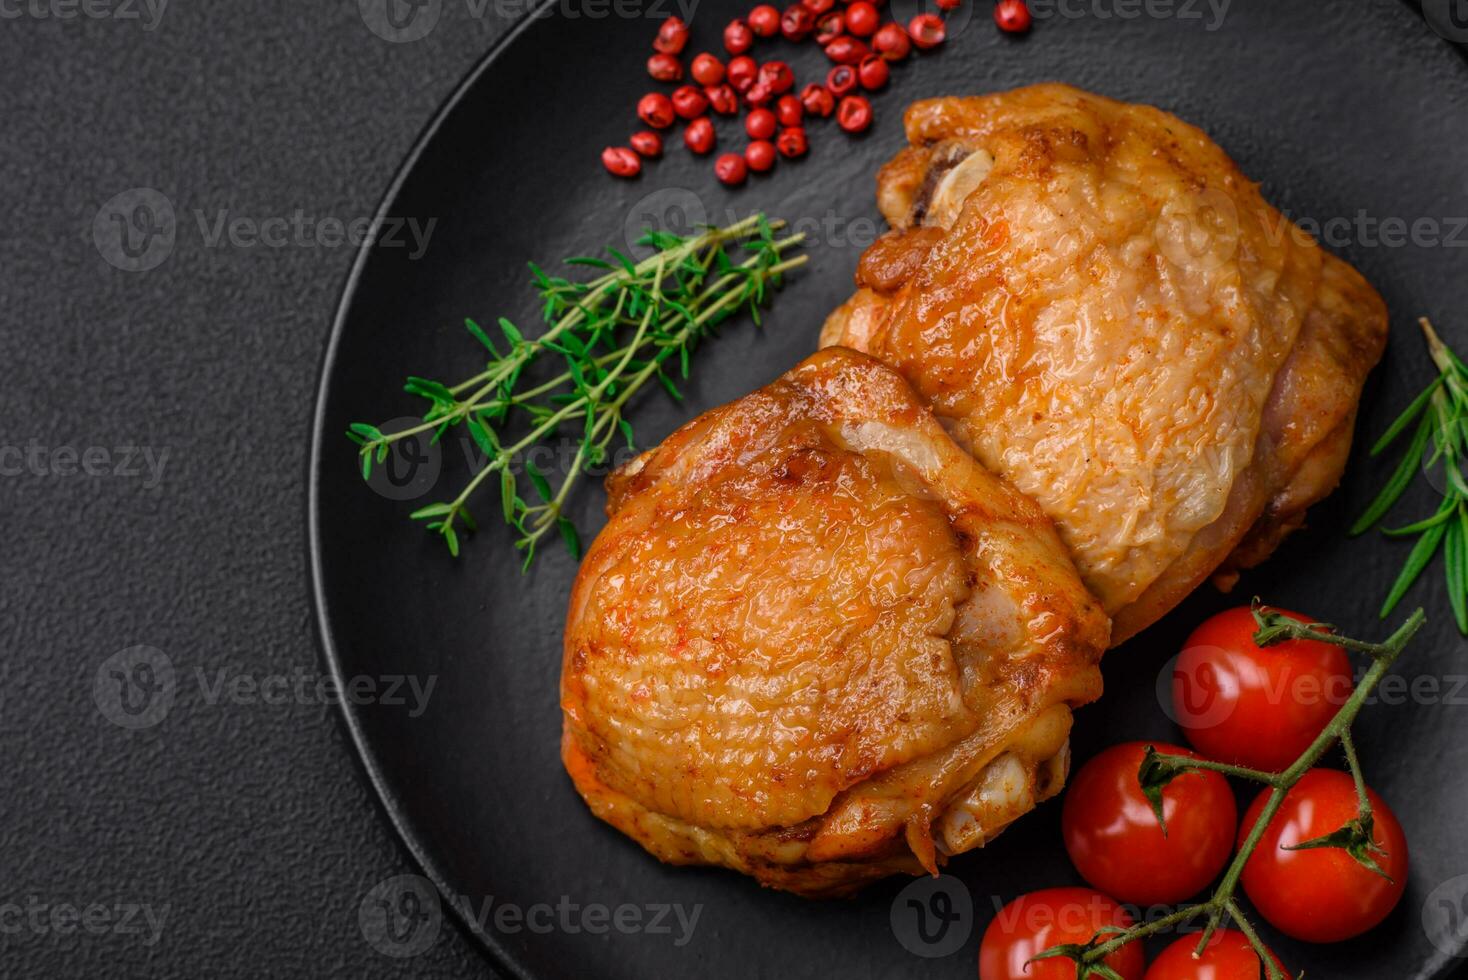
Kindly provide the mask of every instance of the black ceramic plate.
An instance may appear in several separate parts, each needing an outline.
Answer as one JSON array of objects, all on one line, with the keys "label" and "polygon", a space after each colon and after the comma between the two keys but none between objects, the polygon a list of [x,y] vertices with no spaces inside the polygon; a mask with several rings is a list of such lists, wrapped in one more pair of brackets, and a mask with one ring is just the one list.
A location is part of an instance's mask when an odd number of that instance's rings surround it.
[{"label": "black ceramic plate", "polygon": [[[598,151],[637,128],[631,106],[648,85],[642,66],[655,25],[644,18],[546,16],[526,20],[483,62],[431,125],[386,199],[384,215],[437,220],[426,255],[385,242],[363,253],[345,292],[323,371],[309,503],[316,597],[327,664],[340,679],[405,675],[437,681],[425,712],[390,704],[346,707],[346,721],[387,812],[423,869],[451,903],[420,895],[419,914],[377,940],[388,954],[412,953],[438,920],[434,908],[474,906],[467,923],[504,971],[531,977],[973,977],[979,937],[1000,904],[1031,888],[1079,883],[1060,845],[1057,804],[1042,806],[994,845],[949,866],[974,912],[931,946],[917,939],[900,880],[876,886],[851,902],[810,902],[763,890],[729,871],[664,867],[588,814],[558,763],[560,633],[575,562],[553,547],[523,576],[505,529],[489,524],[456,561],[405,515],[461,485],[466,465],[459,440],[369,489],[357,474],[347,423],[409,414],[415,404],[398,390],[406,373],[452,378],[476,371],[476,352],[461,319],[536,321],[524,266],[626,241],[627,229],[741,215],[756,209],[797,221],[814,237],[809,270],[792,281],[762,330],[736,324],[699,352],[685,405],[651,392],[634,411],[640,437],[649,445],[693,415],[763,385],[813,350],[823,315],[847,295],[859,252],[881,228],[872,198],[876,167],[901,145],[900,109],[916,97],[985,92],[1050,79],[1168,108],[1212,133],[1281,209],[1327,230],[1330,244],[1378,285],[1393,310],[1393,341],[1365,396],[1361,429],[1374,437],[1425,381],[1428,366],[1413,320],[1429,313],[1460,350],[1468,347],[1468,228],[1468,175],[1468,68],[1456,49],[1395,0],[1343,4],[1234,0],[1220,24],[1207,2],[1162,5],[1070,0],[1023,41],[1001,36],[987,20],[988,0],[968,0],[974,19],[939,52],[900,66],[866,137],[852,140],[817,124],[809,158],[730,192],[680,146],[633,183],[610,179],[598,166]],[[1398,810],[1413,844],[1409,893],[1386,924],[1362,940],[1316,949],[1273,937],[1289,964],[1329,978],[1440,978],[1458,963],[1468,860],[1463,815],[1468,812],[1467,645],[1453,631],[1436,568],[1412,594],[1433,616],[1401,671],[1429,679],[1366,710],[1358,732],[1370,780]],[[1383,631],[1373,612],[1408,547],[1373,536],[1348,541],[1343,531],[1390,467],[1358,451],[1343,486],[1239,593],[1311,612],[1369,636]],[[1106,697],[1080,713],[1073,741],[1079,762],[1117,740],[1178,738],[1155,693],[1157,678],[1191,626],[1232,601],[1206,589],[1106,661]],[[749,4],[708,0],[697,6],[693,49],[717,48],[720,27]],[[594,480],[576,495],[572,515],[587,535],[599,529],[604,496]],[[823,69],[818,51],[781,45],[803,78]],[[387,884],[363,905],[365,923],[378,897],[411,912],[402,882]],[[657,906],[699,915],[688,938],[674,910],[654,926]],[[1395,218],[1418,230],[1414,241],[1398,242]],[[720,126],[725,145],[742,145],[731,126]],[[1429,505],[1418,488],[1407,509]]]}]

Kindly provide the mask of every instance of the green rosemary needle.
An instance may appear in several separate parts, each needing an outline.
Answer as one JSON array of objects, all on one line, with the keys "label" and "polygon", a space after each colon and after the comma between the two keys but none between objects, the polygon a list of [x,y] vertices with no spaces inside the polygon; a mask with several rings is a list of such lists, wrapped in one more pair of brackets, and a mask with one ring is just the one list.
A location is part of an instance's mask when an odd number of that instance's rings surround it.
[{"label": "green rosemary needle", "polygon": [[1405,454],[1383,489],[1350,529],[1350,535],[1358,535],[1377,525],[1399,500],[1416,475],[1440,464],[1443,480],[1440,505],[1432,516],[1400,528],[1383,530],[1392,537],[1414,537],[1418,538],[1381,608],[1381,618],[1388,616],[1439,551],[1443,551],[1448,598],[1459,630],[1468,636],[1468,486],[1461,468],[1468,457],[1468,366],[1442,342],[1427,318],[1419,321],[1439,374],[1384,433],[1371,450],[1372,457],[1380,454],[1409,430],[1413,431]]},{"label": "green rosemary needle", "polygon": [[[692,349],[721,322],[745,309],[758,325],[761,309],[787,272],[805,263],[805,255],[787,256],[805,236],[775,237],[783,225],[757,214],[724,228],[709,228],[687,237],[649,231],[639,243],[653,248],[653,255],[636,262],[614,249],[606,248],[605,257],[574,257],[565,264],[601,270],[599,277],[580,283],[530,267],[546,330],[531,339],[506,318],[498,320],[504,351],[476,322],[466,319],[466,328],[490,355],[483,371],[455,385],[410,376],[403,390],[428,402],[421,423],[389,434],[368,423],[352,423],[346,435],[357,444],[364,479],[399,440],[431,431],[435,443],[454,427],[464,426],[486,460],[454,499],[431,504],[410,515],[442,538],[453,556],[460,553],[459,529],[476,529],[467,502],[492,479],[498,486],[502,517],[521,534],[516,542],[529,568],[541,539],[555,529],[575,557],[581,549],[578,531],[563,513],[569,494],[585,471],[602,463],[619,434],[632,449],[635,435],[626,415],[629,400],[653,381],[681,401],[674,375],[687,379]],[[525,456],[530,449],[565,430],[573,430],[578,441],[574,460],[558,488]],[[525,370],[543,356],[559,359],[560,372],[547,381],[526,382]],[[537,502],[524,498],[513,464],[521,460]]]}]

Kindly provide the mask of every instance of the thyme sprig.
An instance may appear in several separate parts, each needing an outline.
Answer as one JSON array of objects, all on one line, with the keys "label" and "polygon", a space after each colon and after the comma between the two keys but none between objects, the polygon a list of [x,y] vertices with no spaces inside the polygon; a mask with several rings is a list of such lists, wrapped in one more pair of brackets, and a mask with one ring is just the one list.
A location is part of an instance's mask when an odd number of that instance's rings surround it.
[{"label": "thyme sprig", "polygon": [[1443,555],[1449,602],[1460,632],[1468,636],[1468,486],[1462,467],[1468,459],[1468,366],[1440,339],[1427,317],[1419,321],[1438,375],[1388,428],[1371,450],[1372,457],[1380,454],[1411,429],[1412,434],[1405,454],[1383,489],[1350,529],[1350,535],[1358,535],[1378,524],[1399,500],[1417,473],[1441,464],[1444,480],[1439,507],[1432,516],[1399,528],[1383,530],[1392,537],[1417,537],[1417,541],[1382,605],[1380,616],[1389,615],[1441,548]]},{"label": "thyme sprig", "polygon": [[1254,615],[1258,628],[1253,641],[1263,647],[1299,638],[1328,643],[1371,656],[1371,664],[1352,694],[1313,743],[1286,771],[1273,773],[1208,760],[1160,753],[1150,745],[1138,773],[1138,782],[1160,816],[1161,790],[1173,779],[1190,771],[1209,770],[1264,784],[1270,792],[1257,821],[1208,900],[1183,907],[1166,916],[1123,931],[1105,929],[1087,943],[1054,947],[1035,959],[1065,957],[1076,963],[1078,980],[1089,978],[1122,979],[1104,963],[1104,958],[1129,943],[1202,917],[1206,920],[1195,954],[1201,955],[1217,929],[1230,919],[1249,940],[1270,980],[1287,980],[1234,898],[1244,868],[1283,803],[1287,793],[1337,742],[1341,747],[1357,790],[1358,815],[1339,831],[1296,845],[1292,849],[1328,847],[1343,849],[1371,872],[1383,874],[1373,857],[1383,851],[1374,843],[1372,809],[1351,733],[1352,726],[1364,704],[1425,622],[1425,612],[1416,609],[1388,639],[1376,644],[1344,637],[1325,624],[1304,624],[1254,602]]},{"label": "thyme sprig", "polygon": [[[498,319],[501,345],[473,320],[465,320],[467,330],[490,355],[483,371],[453,386],[429,379],[410,376],[403,390],[428,402],[420,423],[389,434],[368,423],[352,423],[346,435],[357,444],[363,478],[386,459],[393,443],[431,431],[435,443],[454,427],[463,426],[486,459],[455,498],[422,507],[410,515],[442,538],[453,556],[460,554],[459,530],[477,528],[467,503],[489,481],[497,481],[502,518],[521,534],[516,542],[529,568],[541,540],[555,528],[575,557],[582,548],[577,530],[563,512],[571,490],[586,471],[604,462],[619,434],[634,449],[634,431],[626,415],[630,399],[653,381],[681,401],[677,380],[689,378],[691,351],[723,321],[744,309],[759,325],[761,308],[789,271],[805,263],[806,255],[788,255],[805,236],[775,237],[784,224],[757,214],[724,228],[709,228],[687,237],[650,230],[639,243],[653,248],[653,255],[636,262],[612,247],[603,256],[566,259],[568,265],[601,270],[598,277],[579,283],[530,266],[546,330],[531,339],[507,318]],[[570,468],[556,488],[525,454],[562,430],[572,430],[579,442]],[[544,354],[560,360],[560,372],[546,381],[526,381],[526,370]],[[513,464],[521,460],[537,502],[524,498]],[[511,423],[525,424],[512,436]]]}]

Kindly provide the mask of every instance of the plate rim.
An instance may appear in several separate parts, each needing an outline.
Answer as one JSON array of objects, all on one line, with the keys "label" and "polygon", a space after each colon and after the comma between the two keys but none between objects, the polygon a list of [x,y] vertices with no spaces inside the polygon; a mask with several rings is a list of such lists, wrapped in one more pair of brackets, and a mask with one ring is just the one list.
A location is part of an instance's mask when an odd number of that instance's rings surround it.
[{"label": "plate rim", "polygon": [[[321,483],[320,475],[328,437],[326,407],[348,317],[372,253],[370,241],[358,248],[335,305],[326,345],[319,360],[309,448],[306,458],[306,523],[311,620],[321,658],[335,685],[345,684],[342,661],[329,628],[324,577],[324,550],[320,524]],[[406,182],[443,126],[489,70],[558,0],[538,0],[487,49],[453,87],[415,137],[373,211],[374,223],[387,219]],[[339,699],[337,717],[348,735],[358,769],[367,778],[376,807],[382,812],[413,867],[433,884],[441,900],[453,894],[446,875],[409,830],[409,821],[368,745],[361,720],[350,699]],[[449,918],[482,956],[498,970],[521,980],[538,980],[512,956],[499,938],[475,921],[458,902],[448,900]],[[1453,974],[1454,964],[1426,961],[1421,966],[1432,971],[1431,980],[1443,980]],[[1399,0],[1411,18],[1426,23],[1420,0]],[[1442,43],[1468,62],[1468,46],[1442,38]]]},{"label": "plate rim", "polygon": [[[324,665],[337,688],[344,689],[343,663],[330,631],[324,577],[324,549],[320,523],[321,475],[327,437],[327,404],[345,327],[372,252],[370,241],[359,246],[336,303],[326,345],[319,361],[309,449],[306,460],[306,526],[312,626]],[[387,819],[397,843],[405,849],[411,863],[438,891],[441,907],[446,904],[452,913],[449,917],[479,951],[497,970],[521,980],[537,980],[507,950],[500,939],[470,918],[458,902],[442,900],[454,893],[445,874],[409,830],[409,821],[369,747],[361,721],[350,699],[338,699],[338,718],[351,743],[356,764],[367,779],[378,809]],[[409,150],[397,168],[373,213],[374,224],[386,219],[425,152],[454,112],[503,54],[560,0],[536,0],[454,85],[413,140]]]}]

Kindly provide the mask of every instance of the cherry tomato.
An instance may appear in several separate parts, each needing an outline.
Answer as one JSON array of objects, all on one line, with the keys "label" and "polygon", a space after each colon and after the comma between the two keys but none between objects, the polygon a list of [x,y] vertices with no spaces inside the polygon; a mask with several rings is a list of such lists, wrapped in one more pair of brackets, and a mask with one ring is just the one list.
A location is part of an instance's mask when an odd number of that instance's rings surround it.
[{"label": "cherry tomato", "polygon": [[1062,830],[1066,848],[1080,875],[1091,885],[1126,902],[1141,905],[1179,903],[1199,893],[1219,874],[1231,856],[1237,824],[1236,802],[1227,780],[1219,773],[1202,771],[1184,774],[1172,780],[1162,792],[1166,835],[1137,781],[1147,744],[1154,744],[1160,753],[1192,756],[1186,749],[1158,743],[1132,742],[1111,747],[1086,763],[1072,780],[1063,805]]},{"label": "cherry tomato", "polygon": [[748,167],[751,171],[763,173],[768,171],[775,165],[777,153],[775,145],[765,140],[757,140],[750,143],[745,152],[745,159]]},{"label": "cherry tomato", "polygon": [[[1398,819],[1376,793],[1367,790],[1373,810],[1373,841],[1386,852],[1370,854],[1391,881],[1364,867],[1340,848],[1283,849],[1336,832],[1358,817],[1358,804],[1354,782],[1348,773],[1323,768],[1308,771],[1288,794],[1243,869],[1241,883],[1258,912],[1283,933],[1303,941],[1320,943],[1337,942],[1362,934],[1379,924],[1394,908],[1404,893],[1409,867],[1408,845]],[[1268,789],[1252,803],[1239,830],[1242,845],[1267,803]]]},{"label": "cherry tomato", "polygon": [[689,29],[683,20],[676,16],[669,16],[662,24],[659,29],[653,45],[656,51],[672,55],[677,55],[681,53],[689,38]]},{"label": "cherry tomato", "polygon": [[860,37],[868,37],[876,33],[880,24],[880,15],[875,4],[867,0],[857,0],[847,7],[846,18],[847,28],[851,34]]},{"label": "cherry tomato", "polygon": [[865,131],[871,125],[873,113],[870,103],[864,96],[849,95],[841,99],[837,109],[837,122],[841,129],[852,135]]},{"label": "cherry tomato", "polygon": [[752,31],[758,36],[764,38],[774,37],[780,30],[780,11],[770,4],[762,4],[753,8],[748,15],[747,21]]},{"label": "cherry tomato", "polygon": [[1023,33],[1028,31],[1032,24],[1032,16],[1025,0],[999,0],[994,12],[995,21],[1001,30],[1008,33]]},{"label": "cherry tomato", "polygon": [[[1208,758],[1270,771],[1281,771],[1291,765],[1319,735],[1354,689],[1350,662],[1342,648],[1322,642],[1293,640],[1260,649],[1252,640],[1257,627],[1250,609],[1242,607],[1223,612],[1205,621],[1189,637],[1172,673],[1173,714],[1191,744]],[[1308,618],[1292,613],[1285,614],[1304,623]]]},{"label": "cherry tomato", "polygon": [[656,80],[666,82],[680,80],[683,76],[683,67],[678,58],[672,55],[659,52],[652,55],[648,60],[647,67],[649,75]]},{"label": "cherry tomato", "polygon": [[[1169,946],[1153,961],[1145,976],[1145,980],[1263,980],[1268,974],[1245,934],[1235,930],[1221,929],[1212,936],[1201,958],[1193,959],[1200,936],[1187,934]],[[1291,976],[1281,960],[1270,950],[1270,957],[1284,976]]]},{"label": "cherry tomato", "polygon": [[[1089,942],[1102,927],[1131,927],[1133,921],[1113,899],[1085,888],[1056,888],[1033,892],[1016,899],[999,912],[983,936],[979,958],[979,980],[1075,980],[1075,963],[1061,957],[1030,962],[1035,956],[1058,945]],[[1132,942],[1106,957],[1104,962],[1125,980],[1142,980],[1145,957],[1140,943]]]},{"label": "cherry tomato", "polygon": [[715,174],[720,181],[732,187],[743,183],[747,176],[747,163],[743,156],[735,153],[727,153],[720,156],[715,163]]},{"label": "cherry tomato", "polygon": [[903,26],[895,22],[890,22],[879,29],[873,39],[873,50],[889,61],[901,61],[909,55],[911,48],[911,40]]}]

